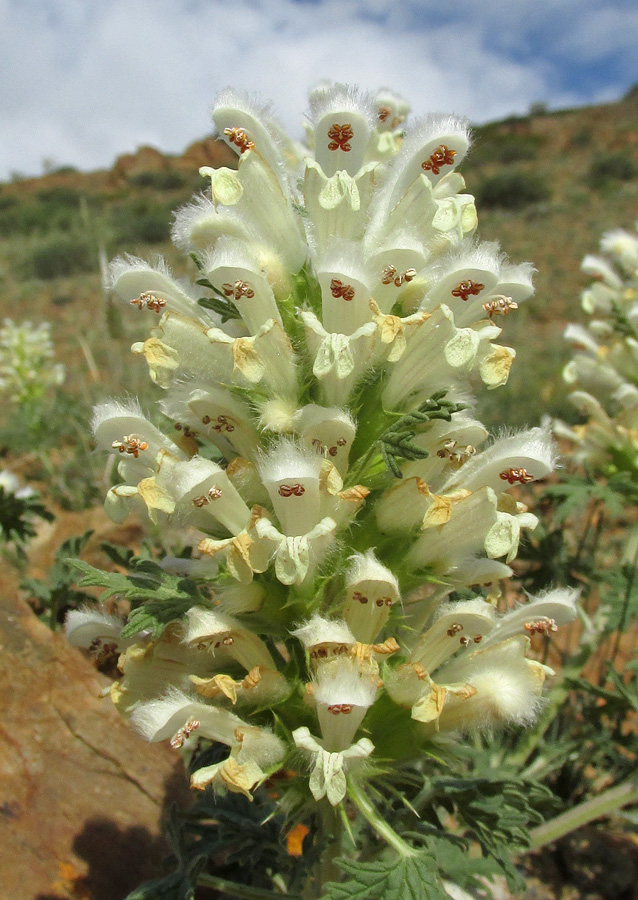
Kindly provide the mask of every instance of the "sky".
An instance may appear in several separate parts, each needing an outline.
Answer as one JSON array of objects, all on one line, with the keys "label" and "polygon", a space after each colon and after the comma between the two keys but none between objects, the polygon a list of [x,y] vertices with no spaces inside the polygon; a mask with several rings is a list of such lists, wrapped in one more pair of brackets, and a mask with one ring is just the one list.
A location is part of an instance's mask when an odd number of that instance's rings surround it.
[{"label": "sky", "polygon": [[301,137],[307,90],[323,77],[358,84],[367,89],[389,86],[409,99],[414,113],[453,112],[478,123],[527,111],[533,102],[545,102],[551,109],[616,100],[638,81],[638,3],[634,0],[364,0],[0,0],[0,181],[14,174],[40,174],[47,165],[73,165],[84,170],[110,167],[117,157],[147,143],[169,153],[180,153],[191,142],[211,133],[210,110],[217,92],[229,84],[273,100],[281,121],[295,137]]}]

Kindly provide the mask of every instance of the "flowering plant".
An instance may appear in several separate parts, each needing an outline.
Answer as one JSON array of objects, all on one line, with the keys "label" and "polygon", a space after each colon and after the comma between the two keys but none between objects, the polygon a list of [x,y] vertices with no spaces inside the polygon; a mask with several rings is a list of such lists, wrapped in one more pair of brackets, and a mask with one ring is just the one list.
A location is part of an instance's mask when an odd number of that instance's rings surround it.
[{"label": "flowering plant", "polygon": [[576,443],[574,458],[610,475],[619,472],[629,474],[634,481],[638,475],[638,388],[636,384],[638,368],[638,236],[622,229],[614,229],[603,235],[600,244],[602,256],[586,255],[582,263],[583,272],[593,277],[593,282],[582,294],[582,308],[591,317],[587,325],[569,324],[565,331],[565,338],[575,350],[573,358],[564,369],[564,380],[574,388],[569,400],[588,418],[586,424],[569,428],[558,422],[556,429],[558,434]]},{"label": "flowering plant", "polygon": [[453,116],[427,116],[404,131],[407,105],[386,89],[373,98],[338,83],[312,92],[306,148],[288,139],[268,108],[228,89],[218,97],[212,116],[220,135],[238,155],[238,169],[201,169],[212,189],[176,214],[172,238],[197,266],[195,285],[175,277],[164,264],[117,258],[110,267],[110,290],[152,320],[151,336],[131,348],[148,363],[151,379],[165,391],[159,408],[174,427],[170,438],[131,400],[105,402],[95,409],[93,428],[98,448],[116,453],[120,481],[107,492],[106,510],[117,523],[133,510],[163,530],[178,530],[191,549],[179,557],[139,561],[136,573],[108,575],[83,564],[84,581],[130,598],[133,608],[127,623],[98,610],[74,611],[66,620],[69,639],[102,655],[117,653],[122,677],[110,690],[115,705],[150,742],[168,740],[190,757],[193,788],[272,801],[290,833],[313,827],[313,854],[324,854],[310,889],[321,889],[342,849],[339,828],[344,827],[368,860],[378,852],[366,836],[369,825],[399,854],[402,875],[436,895],[426,832],[419,852],[393,829],[377,806],[394,783],[409,783],[416,771],[471,730],[531,722],[539,706],[547,667],[528,655],[531,635],[551,632],[575,614],[575,592],[555,590],[499,612],[500,582],[510,576],[522,531],[538,521],[509,491],[550,473],[555,455],[547,427],[490,437],[473,413],[472,388],[481,381],[491,390],[506,383],[515,350],[496,342],[507,316],[532,295],[532,266],[510,264],[495,244],[475,242],[475,204],[457,170],[470,145],[467,125]]},{"label": "flowering plant", "polygon": [[39,403],[48,389],[63,383],[65,375],[64,366],[54,362],[54,351],[50,331],[50,323],[44,321],[37,326],[28,321],[17,324],[7,317],[0,328],[0,393],[5,394],[12,403],[24,405],[33,405]]}]

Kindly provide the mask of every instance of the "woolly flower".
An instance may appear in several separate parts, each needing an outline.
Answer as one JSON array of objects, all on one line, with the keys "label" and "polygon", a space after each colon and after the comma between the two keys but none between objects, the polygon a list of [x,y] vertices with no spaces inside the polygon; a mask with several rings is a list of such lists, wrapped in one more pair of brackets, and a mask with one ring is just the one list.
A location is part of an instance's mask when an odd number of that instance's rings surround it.
[{"label": "woolly flower", "polygon": [[50,332],[50,323],[46,322],[35,325],[28,321],[17,324],[7,317],[0,327],[0,394],[4,394],[12,403],[23,404],[40,400],[48,389],[63,384],[65,372],[63,365],[54,362],[54,350]]},{"label": "woolly flower", "polygon": [[555,433],[576,443],[575,459],[610,473],[620,470],[635,474],[638,469],[638,294],[638,234],[617,228],[604,234],[600,242],[601,256],[586,255],[582,264],[583,271],[592,277],[593,283],[582,293],[582,307],[590,317],[586,325],[569,323],[563,335],[574,351],[573,359],[564,367],[563,378],[573,389],[569,399],[586,420],[585,424],[570,428],[561,422],[554,423]]},{"label": "woolly flower", "polygon": [[522,535],[538,521],[519,499],[519,487],[549,474],[555,461],[551,436],[545,427],[491,437],[472,413],[470,385],[482,381],[489,390],[505,384],[516,352],[499,341],[501,326],[532,293],[532,266],[510,264],[495,244],[477,243],[475,202],[457,170],[471,142],[463,120],[432,114],[404,129],[407,104],[385,88],[375,98],[341,85],[321,85],[311,96],[307,149],[287,138],[269,109],[229,89],[220,94],[212,115],[220,136],[237,155],[237,169],[202,169],[211,191],[175,215],[174,241],[194,259],[193,287],[164,266],[129,258],[113,262],[108,285],[121,300],[150,321],[150,335],[132,347],[164,394],[160,408],[175,426],[168,438],[132,400],[101,404],[92,422],[98,447],[115,455],[120,481],[110,489],[105,508],[120,523],[132,509],[166,529],[190,529],[194,558],[163,560],[164,568],[202,583],[208,601],[176,615],[159,638],[98,614],[77,612],[67,625],[73,643],[118,648],[122,678],[111,690],[113,701],[149,741],[169,738],[174,747],[193,747],[200,739],[227,745],[227,759],[195,771],[192,786],[252,795],[256,787],[284,767],[280,793],[294,792],[298,804],[341,803],[353,778],[375,777],[388,766],[418,759],[438,736],[532,720],[548,669],[529,656],[531,636],[550,633],[575,615],[575,595],[557,590],[502,614],[494,606]]}]

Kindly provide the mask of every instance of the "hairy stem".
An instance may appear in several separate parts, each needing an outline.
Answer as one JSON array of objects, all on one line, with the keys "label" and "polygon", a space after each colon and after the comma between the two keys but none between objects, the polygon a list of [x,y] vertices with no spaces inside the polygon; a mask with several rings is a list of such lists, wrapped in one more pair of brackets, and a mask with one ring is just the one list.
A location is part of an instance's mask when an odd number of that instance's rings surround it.
[{"label": "hairy stem", "polygon": [[407,858],[417,855],[417,852],[404,841],[379,814],[362,788],[355,780],[351,778],[348,793],[358,810],[379,836],[397,851],[402,858]]},{"label": "hairy stem", "polygon": [[573,831],[599,818],[605,817],[629,804],[638,802],[638,780],[632,778],[603,792],[598,796],[584,802],[532,830],[530,834],[531,839],[530,850],[536,850],[563,837]]}]

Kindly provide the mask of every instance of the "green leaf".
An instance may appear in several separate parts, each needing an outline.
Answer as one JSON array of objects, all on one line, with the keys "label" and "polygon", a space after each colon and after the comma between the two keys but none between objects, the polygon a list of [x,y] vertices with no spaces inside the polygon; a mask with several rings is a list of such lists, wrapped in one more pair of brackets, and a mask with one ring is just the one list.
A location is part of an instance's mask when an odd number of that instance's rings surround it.
[{"label": "green leaf", "polygon": [[413,443],[413,439],[417,433],[415,429],[436,419],[442,419],[449,421],[454,413],[464,409],[465,405],[444,400],[446,391],[438,391],[430,398],[420,404],[418,408],[399,417],[390,428],[383,432],[378,439],[377,446],[386,467],[397,478],[403,478],[398,460],[416,460],[425,458],[429,455],[427,450]]},{"label": "green leaf", "polygon": [[75,559],[69,561],[84,574],[78,582],[79,587],[100,587],[104,589],[100,596],[100,602],[117,595],[128,599],[133,607],[122,633],[123,638],[129,638],[143,630],[150,630],[154,639],[159,638],[169,623],[182,617],[192,606],[206,602],[195,582],[182,576],[167,573],[153,560],[133,557],[130,562],[131,570],[129,574],[102,571],[81,560]]},{"label": "green leaf", "polygon": [[187,878],[179,871],[162,878],[146,881],[127,896],[124,900],[194,900],[194,888]]},{"label": "green leaf", "polygon": [[54,519],[54,515],[42,505],[38,496],[20,497],[0,486],[0,540],[13,543],[15,548],[20,555],[24,555],[24,546],[36,533],[32,520],[35,516],[50,522]]},{"label": "green leaf", "polygon": [[337,864],[349,877],[348,881],[341,883],[331,882],[326,884],[322,900],[449,900],[449,896],[445,890],[438,874],[434,855],[427,851],[422,851],[412,857],[374,862],[355,862],[342,858],[336,860]]},{"label": "green leaf", "polygon": [[234,305],[232,305],[223,295],[219,297],[205,297],[197,299],[198,304],[204,308],[212,310],[220,315],[222,323],[230,319],[240,319],[241,315]]}]

